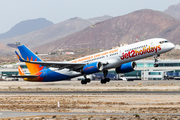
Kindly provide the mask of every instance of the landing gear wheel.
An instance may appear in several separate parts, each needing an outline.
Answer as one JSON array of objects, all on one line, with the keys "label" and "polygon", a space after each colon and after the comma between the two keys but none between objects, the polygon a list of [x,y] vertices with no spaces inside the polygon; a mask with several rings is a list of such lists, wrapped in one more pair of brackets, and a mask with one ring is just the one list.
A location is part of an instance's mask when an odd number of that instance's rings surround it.
[{"label": "landing gear wheel", "polygon": [[106,84],[106,80],[105,79],[101,79],[101,84]]},{"label": "landing gear wheel", "polygon": [[86,84],[91,82],[91,79],[86,77],[86,75],[84,75],[85,80],[83,80],[82,79],[81,84]]},{"label": "landing gear wheel", "polygon": [[86,80],[89,84],[91,81],[91,79],[87,78]]},{"label": "landing gear wheel", "polygon": [[156,55],[154,55],[154,61],[155,59],[154,67],[158,67],[157,61],[158,63],[157,57],[161,56],[158,54]]},{"label": "landing gear wheel", "polygon": [[110,82],[110,78],[106,78],[106,82]]},{"label": "landing gear wheel", "polygon": [[106,78],[108,73],[108,71],[106,70],[103,71],[104,79],[101,80],[102,85],[103,84],[106,84],[106,82],[110,82],[110,78]]},{"label": "landing gear wheel", "polygon": [[158,67],[158,63],[157,65],[155,62],[154,67]]},{"label": "landing gear wheel", "polygon": [[82,80],[81,83],[82,84],[87,84],[87,81],[86,80]]}]

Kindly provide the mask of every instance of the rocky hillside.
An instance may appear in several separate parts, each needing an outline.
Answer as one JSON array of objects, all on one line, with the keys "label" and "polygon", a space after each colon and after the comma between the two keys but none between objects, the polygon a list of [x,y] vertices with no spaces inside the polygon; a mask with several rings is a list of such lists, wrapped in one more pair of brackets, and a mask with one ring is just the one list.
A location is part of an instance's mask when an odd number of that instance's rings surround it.
[{"label": "rocky hillside", "polygon": [[[3,44],[0,44],[0,55],[15,55],[15,52],[14,51],[18,49],[14,48],[12,48]],[[3,59],[2,57],[1,59]],[[4,57],[4,59],[5,59],[5,58]]]},{"label": "rocky hillside", "polygon": [[118,45],[120,42],[120,44],[127,43],[134,43],[137,37],[140,40],[144,40],[150,38],[157,37],[161,37],[168,38],[168,40],[173,42],[177,44],[180,37],[180,35],[178,31],[179,27],[178,26],[180,25],[179,20],[175,19],[175,18],[168,15],[163,12],[156,11],[150,10],[139,10],[126,15],[112,18],[102,22],[99,22],[81,31],[66,37],[47,44],[34,49],[34,51],[37,51],[42,53],[47,52],[54,51],[60,49],[72,49],[87,48],[108,49]]},{"label": "rocky hillside", "polygon": [[178,4],[169,6],[165,11],[165,13],[166,13],[178,19],[180,19],[180,3]]},{"label": "rocky hillside", "polygon": [[[23,35],[30,32],[42,29],[51,25],[53,25],[53,23],[52,22],[47,20],[43,18],[37,18],[39,19],[35,19],[23,21],[17,24],[13,27],[7,32],[2,34],[0,34],[0,39],[13,38],[11,37]],[[1,39],[0,41],[2,41]]]},{"label": "rocky hillside", "polygon": [[36,47],[40,45],[45,44],[64,37],[81,30],[93,24],[88,21],[77,17],[75,17],[59,23],[57,24],[52,25],[43,29],[31,32],[24,35],[18,36],[11,38],[0,40],[0,43],[6,44],[15,43],[18,41],[22,43],[20,44],[26,44],[30,48]]}]

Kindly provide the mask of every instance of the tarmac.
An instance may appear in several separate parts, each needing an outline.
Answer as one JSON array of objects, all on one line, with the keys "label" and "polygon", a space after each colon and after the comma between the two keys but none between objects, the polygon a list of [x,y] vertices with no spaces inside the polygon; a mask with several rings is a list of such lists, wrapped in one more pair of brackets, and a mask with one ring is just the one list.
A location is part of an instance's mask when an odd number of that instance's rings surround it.
[{"label": "tarmac", "polygon": [[35,82],[17,81],[0,81],[0,91],[180,91],[180,81],[176,80],[164,80],[140,81],[142,80],[134,81],[117,81],[113,80],[105,84],[101,84],[100,81],[92,81],[89,83],[85,85],[83,85],[82,86],[81,81],[68,81],[48,82]]}]

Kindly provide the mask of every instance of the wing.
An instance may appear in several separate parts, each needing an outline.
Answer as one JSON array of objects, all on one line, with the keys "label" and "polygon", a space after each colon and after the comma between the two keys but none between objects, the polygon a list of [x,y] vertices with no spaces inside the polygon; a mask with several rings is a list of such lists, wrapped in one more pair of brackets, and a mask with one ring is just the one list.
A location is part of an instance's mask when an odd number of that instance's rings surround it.
[{"label": "wing", "polygon": [[51,67],[62,69],[66,68],[76,71],[80,69],[81,68],[87,64],[83,63],[71,63],[57,62],[44,62],[30,61],[23,61],[25,62],[35,64],[37,64],[48,67],[48,68]]},{"label": "wing", "polygon": [[25,60],[22,58],[21,58],[19,54],[15,51],[16,55],[17,55],[19,60],[22,62],[30,63],[33,64],[37,64],[48,67],[49,68],[50,67],[59,68],[60,69],[67,68],[71,70],[77,71],[82,68],[82,67],[86,65],[86,63],[74,63],[60,62],[49,62],[35,61],[29,61]]},{"label": "wing", "polygon": [[13,78],[37,78],[39,76],[37,75],[19,75],[17,76],[8,76],[6,77]]}]

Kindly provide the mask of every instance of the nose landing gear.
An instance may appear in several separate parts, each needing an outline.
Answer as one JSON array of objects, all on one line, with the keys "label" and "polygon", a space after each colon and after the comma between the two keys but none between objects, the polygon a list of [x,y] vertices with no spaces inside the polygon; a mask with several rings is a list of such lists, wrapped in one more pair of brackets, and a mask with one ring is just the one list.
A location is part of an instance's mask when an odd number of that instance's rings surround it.
[{"label": "nose landing gear", "polygon": [[158,67],[157,61],[158,63],[157,57],[161,56],[158,54],[156,55],[154,55],[154,61],[155,59],[154,67]]}]

